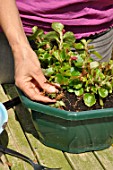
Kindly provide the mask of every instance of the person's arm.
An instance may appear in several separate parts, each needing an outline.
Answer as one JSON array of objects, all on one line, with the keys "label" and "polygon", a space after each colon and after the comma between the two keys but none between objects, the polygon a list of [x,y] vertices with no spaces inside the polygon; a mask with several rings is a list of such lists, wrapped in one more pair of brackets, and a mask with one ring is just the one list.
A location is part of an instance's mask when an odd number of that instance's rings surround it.
[{"label": "person's arm", "polygon": [[35,53],[30,46],[24,31],[21,20],[19,14],[16,4],[15,0],[0,0],[0,25],[2,28],[8,40],[12,50],[14,58],[15,68],[15,83],[27,96],[33,100],[41,101],[46,102],[51,102],[56,100],[52,100],[47,97],[43,96],[41,92],[40,93],[40,89],[42,89],[50,93],[52,92],[56,92],[58,91],[56,87],[47,83],[45,76],[44,76],[40,67],[40,64]]}]

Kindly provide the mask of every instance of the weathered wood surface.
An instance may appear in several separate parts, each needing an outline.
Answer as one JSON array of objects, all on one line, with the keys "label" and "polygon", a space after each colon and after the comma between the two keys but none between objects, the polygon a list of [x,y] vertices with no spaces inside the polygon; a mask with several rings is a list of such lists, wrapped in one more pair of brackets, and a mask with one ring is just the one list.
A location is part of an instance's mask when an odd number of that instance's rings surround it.
[{"label": "weathered wood surface", "polygon": [[[30,111],[27,109],[21,104],[19,104],[19,105],[9,110],[8,109],[8,114],[9,118],[7,127],[5,131],[1,134],[0,138],[0,142],[6,146],[22,153],[34,160],[44,165],[51,167],[62,167],[62,170],[113,170],[113,146],[108,149],[96,152],[90,152],[79,154],[63,153],[62,151],[56,150],[55,149],[44,146],[38,139],[38,135],[31,120]],[[0,163],[0,170],[31,170],[32,168],[29,164],[17,158],[7,155],[0,154],[0,156],[2,163]],[[2,86],[0,86],[0,102],[4,102],[8,100],[17,96],[17,94],[13,85],[7,85],[4,88],[4,90]]]}]

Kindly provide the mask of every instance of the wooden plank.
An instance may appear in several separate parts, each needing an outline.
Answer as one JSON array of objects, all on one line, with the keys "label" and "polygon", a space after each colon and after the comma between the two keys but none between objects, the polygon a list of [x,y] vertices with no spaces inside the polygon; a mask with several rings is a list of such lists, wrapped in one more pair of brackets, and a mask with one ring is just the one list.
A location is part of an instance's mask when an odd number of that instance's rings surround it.
[{"label": "wooden plank", "polygon": [[[60,151],[44,146],[41,142],[39,142],[36,130],[35,129],[30,116],[30,112],[21,104],[21,106],[16,106],[16,112],[18,116],[19,121],[20,121],[23,128],[25,132],[27,138],[32,148],[38,159],[40,163],[44,165],[52,168],[53,167],[62,167],[62,170],[72,170],[71,166],[70,165],[66,159],[64,154]],[[8,88],[8,85],[6,89],[7,92],[10,97],[14,97],[15,96],[14,92],[15,88],[14,87]]]},{"label": "wooden plank", "polygon": [[[9,170],[9,168],[7,164],[6,163],[7,161],[5,157],[1,152],[0,154],[0,160],[1,158],[0,166],[0,170]],[[2,87],[0,85],[0,101],[4,102],[5,100],[6,102],[6,99],[2,97],[3,91]],[[0,136],[0,140],[2,138],[3,132]]]},{"label": "wooden plank", "polygon": [[4,154],[0,152],[0,170],[9,170],[9,166],[7,165],[7,161],[4,155],[2,155]]},{"label": "wooden plank", "polygon": [[[10,165],[8,165],[8,161],[5,155],[1,152],[0,153],[0,170],[9,170]],[[5,136],[7,136],[7,132],[5,130],[1,133],[3,134],[0,134],[0,139],[8,138]],[[6,144],[8,142],[5,142],[5,146]],[[1,141],[0,143],[1,145]]]},{"label": "wooden plank", "polygon": [[[9,140],[10,141],[8,145],[8,147],[13,148],[15,150],[16,150],[21,153],[24,154],[29,157],[33,159],[35,159],[35,158],[27,141],[18,122],[14,123],[13,122],[17,120],[14,120],[14,114],[11,113],[12,109],[10,111],[11,116],[9,116],[9,120],[8,124],[7,129]],[[24,169],[27,170],[27,169],[32,170],[32,168],[28,163],[24,162],[21,160],[17,158],[15,163],[14,161],[13,162],[12,170],[14,169],[18,169],[16,168],[20,169],[19,166],[24,170]],[[12,160],[15,160],[13,159],[15,158],[10,156],[11,162]],[[18,162],[18,166],[17,164]]]},{"label": "wooden plank", "polygon": [[97,158],[103,166],[104,168],[104,169],[108,170],[112,170],[113,168],[113,147],[111,146],[110,148],[103,150],[95,152],[94,153]]},{"label": "wooden plank", "polygon": [[55,168],[61,167],[62,169],[63,170],[72,170],[72,169],[68,162],[65,158],[64,154],[60,151],[50,148],[49,148],[45,146],[35,138],[31,138],[31,135],[28,135],[28,138],[31,143],[32,143],[34,150],[34,151],[36,154],[38,158],[40,163],[49,167],[53,168],[54,166],[54,168],[57,167]]},{"label": "wooden plank", "polygon": [[87,170],[103,170],[103,168],[92,152],[86,152],[88,153],[75,154],[69,153],[65,153],[66,156],[73,168],[73,170],[84,170],[82,169]]},{"label": "wooden plank", "polygon": [[[24,134],[20,124],[19,123],[16,119],[15,117],[15,113],[14,113],[13,109],[10,109],[8,112],[9,117],[8,124],[6,129],[8,134],[8,140],[10,141],[6,143],[8,143],[8,147],[9,147],[22,153],[31,158],[35,159],[35,158],[32,152],[30,146],[29,148],[29,144]],[[20,169],[23,170],[32,170],[32,166],[27,163],[17,158],[7,155],[7,157],[10,163],[12,164],[11,169],[14,170]],[[1,101],[3,102],[4,100],[8,100],[5,94],[4,93],[3,89],[0,86],[0,93]],[[1,141],[2,145],[4,143],[4,139],[2,137]]]}]

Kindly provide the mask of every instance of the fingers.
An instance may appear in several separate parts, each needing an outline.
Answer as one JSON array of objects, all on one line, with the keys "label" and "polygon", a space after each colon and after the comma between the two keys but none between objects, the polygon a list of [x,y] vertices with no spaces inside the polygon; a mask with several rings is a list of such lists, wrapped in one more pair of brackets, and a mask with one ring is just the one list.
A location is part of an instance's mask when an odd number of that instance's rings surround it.
[{"label": "fingers", "polygon": [[45,103],[54,103],[57,101],[54,99],[50,99],[49,97],[45,96],[40,93],[35,93],[34,95],[34,92],[30,92],[32,93],[26,94],[27,98],[28,96],[31,100],[36,101],[37,101]]},{"label": "fingers", "polygon": [[54,86],[59,89],[61,88],[60,84],[47,81],[46,83],[50,84],[50,85]]},{"label": "fingers", "polygon": [[34,74],[32,75],[35,80],[40,87],[40,88],[49,93],[58,93],[59,90],[58,90],[60,87],[60,85],[56,83],[52,83],[47,80],[43,74],[41,69],[39,70],[38,70],[37,74]]},{"label": "fingers", "polygon": [[56,101],[56,99],[50,99],[49,97],[45,96],[44,95],[41,91],[40,93],[40,89],[39,91],[38,87],[35,86],[35,84],[30,83],[32,84],[29,83],[23,86],[19,87],[24,93],[27,97],[34,101],[39,101],[45,103],[55,103]]},{"label": "fingers", "polygon": [[55,99],[51,99],[40,92],[43,91],[43,90],[48,93],[57,93],[58,91],[59,86],[58,84],[48,83],[47,80],[43,74],[42,70],[39,65],[40,64],[33,64],[36,62],[29,62],[28,60],[24,60],[24,61],[16,66],[15,73],[15,82],[16,86],[20,88],[25,94],[28,97],[32,100],[39,101],[47,103],[48,102],[56,102],[56,100]]},{"label": "fingers", "polygon": [[43,90],[47,92],[48,93],[58,93],[59,90],[53,85],[50,84],[45,82],[44,84],[43,82],[43,87],[42,85]]},{"label": "fingers", "polygon": [[36,86],[39,90],[39,87],[43,90],[48,93],[58,93],[59,89],[60,89],[60,85],[56,83],[52,83],[47,81],[45,82],[40,83],[40,84],[35,80],[33,78],[32,82],[34,86],[35,84],[35,88]]},{"label": "fingers", "polygon": [[26,96],[32,100],[34,101],[38,101],[46,103],[53,103],[57,101],[54,99],[50,99],[49,97],[45,96],[41,93],[40,92],[38,93],[33,89],[27,89],[23,90]]}]

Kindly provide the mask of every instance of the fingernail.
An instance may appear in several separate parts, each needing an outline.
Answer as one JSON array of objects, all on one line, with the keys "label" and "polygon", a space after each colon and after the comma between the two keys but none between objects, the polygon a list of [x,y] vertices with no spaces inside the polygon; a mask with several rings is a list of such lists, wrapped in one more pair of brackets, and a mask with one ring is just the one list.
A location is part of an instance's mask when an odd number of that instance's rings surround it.
[{"label": "fingernail", "polygon": [[58,93],[58,91],[59,90],[55,89],[51,92],[54,93]]},{"label": "fingernail", "polygon": [[53,87],[49,90],[51,90],[51,93],[58,93],[58,89],[57,89],[54,87]]}]

